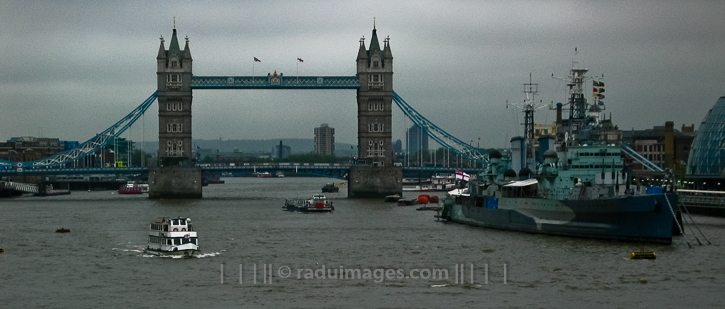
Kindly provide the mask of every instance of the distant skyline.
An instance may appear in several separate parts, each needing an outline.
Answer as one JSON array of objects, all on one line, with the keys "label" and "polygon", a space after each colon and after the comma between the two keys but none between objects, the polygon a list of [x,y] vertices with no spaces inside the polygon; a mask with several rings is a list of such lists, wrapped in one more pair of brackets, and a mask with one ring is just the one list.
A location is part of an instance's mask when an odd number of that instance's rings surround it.
[{"label": "distant skyline", "polygon": [[[374,19],[380,41],[389,36],[394,60],[394,89],[418,112],[459,139],[476,144],[480,138],[482,147],[505,147],[511,137],[522,134],[523,112],[505,104],[524,100],[523,85],[531,79],[540,86],[537,100],[547,103],[566,102],[566,85],[551,76],[567,76],[577,47],[579,66],[590,68],[590,76],[605,76],[607,112],[621,129],[646,129],[674,120],[676,128],[694,124],[696,129],[719,97],[724,95],[725,78],[723,1],[467,1],[310,1],[300,2],[278,1],[154,1],[92,2],[42,1],[4,1],[0,11],[0,141],[17,136],[53,137],[84,142],[125,116],[156,90],[156,59],[160,36],[170,39],[175,17],[179,40],[188,37],[195,75],[265,75],[276,71],[285,75],[354,75],[357,51],[361,36],[369,48]],[[214,90],[195,90],[193,101],[193,139],[249,139],[314,138],[314,128],[325,122],[334,128],[337,142],[357,144],[356,98],[354,90]],[[156,104],[139,123],[125,136],[136,141],[158,139]],[[393,140],[405,140],[405,130],[412,125],[396,107],[393,116]],[[550,123],[555,120],[554,112],[544,108],[537,110],[535,123]]]}]

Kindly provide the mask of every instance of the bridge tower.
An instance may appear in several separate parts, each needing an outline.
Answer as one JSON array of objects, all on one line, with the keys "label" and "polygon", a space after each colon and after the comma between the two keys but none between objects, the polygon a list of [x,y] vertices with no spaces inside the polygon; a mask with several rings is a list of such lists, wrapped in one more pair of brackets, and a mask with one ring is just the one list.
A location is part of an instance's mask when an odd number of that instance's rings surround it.
[{"label": "bridge tower", "polygon": [[357,91],[358,125],[358,157],[357,164],[351,168],[350,176],[349,197],[380,197],[392,194],[402,194],[402,168],[393,167],[392,134],[393,58],[389,43],[389,38],[384,39],[384,45],[381,51],[375,25],[374,25],[369,49],[365,48],[364,38],[361,38],[357,59],[357,71],[360,87]]},{"label": "bridge tower", "polygon": [[149,198],[201,198],[201,168],[193,167],[192,148],[192,117],[191,113],[192,95],[191,83],[192,77],[192,60],[187,37],[184,50],[180,50],[175,24],[168,50],[164,48],[164,41],[162,37],[157,57],[157,94],[158,102],[159,134],[158,167],[151,169],[149,173]]},{"label": "bridge tower", "polygon": [[162,37],[157,59],[157,86],[159,125],[159,149],[158,153],[159,165],[166,166],[190,165],[192,158],[191,148],[192,138],[192,118],[191,114],[192,92],[190,85],[192,77],[192,59],[187,38],[184,50],[180,50],[175,27],[174,27],[169,49],[164,50],[164,42]]}]

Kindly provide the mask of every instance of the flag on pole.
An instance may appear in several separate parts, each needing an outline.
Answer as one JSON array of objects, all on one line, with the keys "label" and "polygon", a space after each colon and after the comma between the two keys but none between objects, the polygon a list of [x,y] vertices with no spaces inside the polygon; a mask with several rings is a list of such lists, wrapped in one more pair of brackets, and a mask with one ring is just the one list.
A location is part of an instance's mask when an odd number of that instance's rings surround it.
[{"label": "flag on pole", "polygon": [[259,58],[254,57],[254,62],[261,62],[261,60],[257,59]]},{"label": "flag on pole", "polygon": [[464,172],[460,171],[456,171],[456,179],[460,179],[466,181],[468,181],[470,179],[470,175]]},{"label": "flag on pole", "polygon": [[296,59],[300,62],[303,62],[303,59],[299,58]]}]

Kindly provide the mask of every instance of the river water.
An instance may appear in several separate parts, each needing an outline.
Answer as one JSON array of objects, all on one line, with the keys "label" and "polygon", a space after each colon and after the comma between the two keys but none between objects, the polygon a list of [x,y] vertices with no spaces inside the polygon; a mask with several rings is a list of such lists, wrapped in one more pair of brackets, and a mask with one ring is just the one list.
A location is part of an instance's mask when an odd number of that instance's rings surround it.
[{"label": "river water", "polygon": [[[249,178],[223,178],[227,183],[204,187],[202,200],[150,200],[143,196],[123,196],[110,191],[75,191],[70,195],[51,197],[20,197],[0,200],[0,246],[6,251],[0,255],[0,308],[158,308],[176,306],[187,308],[424,308],[487,307],[510,308],[586,308],[599,307],[626,308],[723,307],[725,280],[725,218],[693,216],[712,245],[699,245],[694,237],[677,237],[671,246],[570,238],[485,229],[435,221],[431,211],[415,211],[415,206],[401,207],[378,200],[348,200],[345,186],[337,193],[327,193],[337,210],[329,214],[310,214],[282,211],[283,199],[309,197],[333,179],[288,177],[267,179]],[[156,257],[144,253],[148,224],[160,216],[184,216],[192,218],[202,252],[193,258]],[[656,251],[657,260],[630,260],[631,251]],[[69,228],[71,233],[54,233],[57,228]],[[418,192],[406,192],[406,197],[416,197]]]}]

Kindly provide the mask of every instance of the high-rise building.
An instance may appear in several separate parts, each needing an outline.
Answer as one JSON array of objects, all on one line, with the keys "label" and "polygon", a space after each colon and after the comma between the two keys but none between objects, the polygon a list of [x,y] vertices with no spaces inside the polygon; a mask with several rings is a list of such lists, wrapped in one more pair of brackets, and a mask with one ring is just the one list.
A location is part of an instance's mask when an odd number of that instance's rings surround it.
[{"label": "high-rise building", "polygon": [[315,154],[334,155],[335,150],[335,146],[334,129],[324,122],[321,126],[314,129],[314,150]]},{"label": "high-rise building", "polygon": [[399,139],[395,141],[393,145],[393,151],[396,155],[403,152],[403,144],[401,140]]},{"label": "high-rise building", "polygon": [[408,131],[406,145],[406,150],[409,156],[417,156],[420,151],[421,154],[429,149],[428,136],[428,128],[422,128],[414,124]]}]

